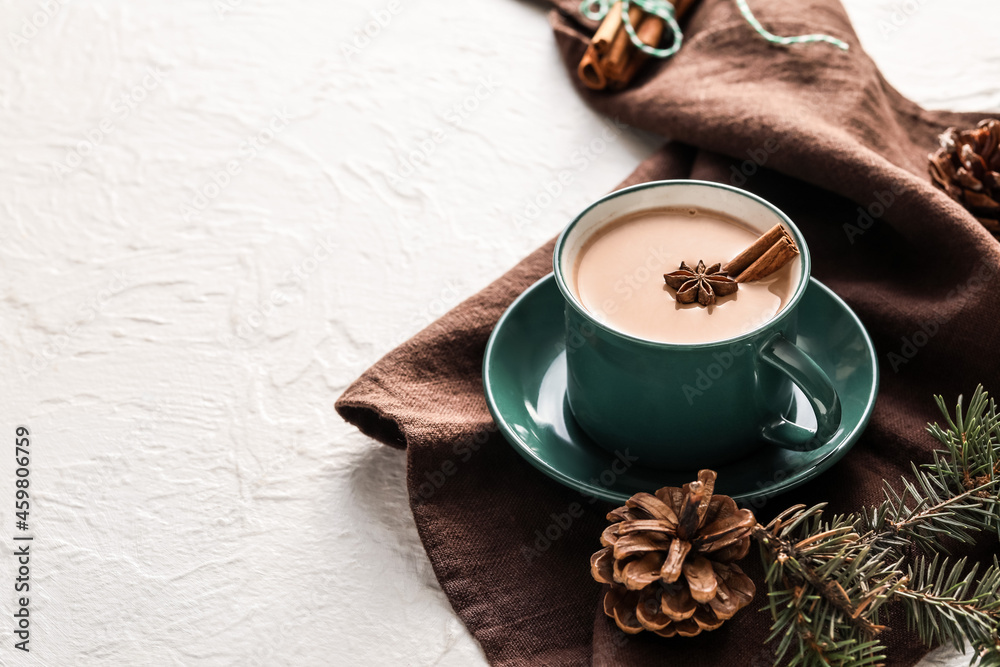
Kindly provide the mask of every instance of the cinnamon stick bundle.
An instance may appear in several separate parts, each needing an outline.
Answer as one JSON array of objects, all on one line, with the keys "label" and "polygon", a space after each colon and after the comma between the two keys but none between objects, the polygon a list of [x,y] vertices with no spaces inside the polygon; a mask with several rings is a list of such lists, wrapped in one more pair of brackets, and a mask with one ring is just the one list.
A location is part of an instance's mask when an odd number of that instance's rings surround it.
[{"label": "cinnamon stick bundle", "polygon": [[[633,44],[624,26],[621,15],[621,1],[611,7],[592,39],[578,67],[578,76],[587,87],[596,90],[610,89],[617,90],[628,84],[649,56]],[[644,12],[635,5],[629,7],[629,19],[639,39],[645,44],[656,47],[663,35],[666,23],[658,17]],[[697,0],[670,0],[675,8],[675,15],[679,21]]]},{"label": "cinnamon stick bundle", "polygon": [[800,253],[797,246],[782,224],[777,224],[761,236],[750,246],[721,268],[739,284],[762,279],[772,274],[784,266]]}]

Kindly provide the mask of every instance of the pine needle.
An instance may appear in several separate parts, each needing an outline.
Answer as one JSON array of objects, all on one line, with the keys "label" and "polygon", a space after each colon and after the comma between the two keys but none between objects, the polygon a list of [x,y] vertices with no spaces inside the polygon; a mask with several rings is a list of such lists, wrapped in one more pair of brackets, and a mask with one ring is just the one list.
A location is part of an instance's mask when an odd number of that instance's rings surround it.
[{"label": "pine needle", "polygon": [[943,415],[944,426],[929,424],[927,432],[941,444],[931,463],[913,466],[912,479],[902,478],[900,492],[886,481],[883,502],[853,514],[825,518],[825,503],[807,508],[801,504],[787,509],[766,526],[757,526],[752,534],[759,545],[767,584],[767,608],[773,620],[768,643],[775,643],[775,664],[808,667],[826,665],[865,667],[882,664],[887,658],[880,636],[889,629],[881,623],[887,604],[903,608],[908,625],[929,646],[950,642],[958,651],[971,646],[973,663],[986,667],[1000,667],[1000,563],[996,561],[982,572],[964,559],[950,559],[950,547],[975,544],[987,530],[1000,536],[1000,420],[994,403],[980,385],[966,407],[961,396],[954,411],[949,412],[941,395],[934,398]]}]

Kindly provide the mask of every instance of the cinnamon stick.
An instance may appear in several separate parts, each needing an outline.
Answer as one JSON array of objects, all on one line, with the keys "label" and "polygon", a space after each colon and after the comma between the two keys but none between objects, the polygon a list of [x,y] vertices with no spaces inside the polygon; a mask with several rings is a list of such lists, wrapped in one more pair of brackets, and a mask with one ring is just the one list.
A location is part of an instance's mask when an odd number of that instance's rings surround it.
[{"label": "cinnamon stick", "polygon": [[605,55],[609,50],[612,42],[622,26],[621,13],[621,2],[617,1],[612,6],[605,18],[592,38],[591,44],[599,55]]},{"label": "cinnamon stick", "polygon": [[[624,70],[631,51],[636,50],[624,26],[620,25],[608,49],[606,60],[603,67],[606,75],[609,79],[618,79]],[[628,14],[630,22],[633,27],[639,24],[643,14],[642,8],[631,4]],[[621,19],[619,15],[619,22],[621,25]]]},{"label": "cinnamon stick", "polygon": [[770,248],[756,261],[735,279],[739,283],[749,282],[767,277],[784,266],[800,253],[798,249],[790,237],[784,236]]},{"label": "cinnamon stick", "polygon": [[[588,87],[595,90],[601,90],[609,86],[608,73],[613,64],[610,57],[613,44],[620,43],[619,35],[629,39],[623,27],[621,15],[621,1],[615,3],[608,12],[593,37],[578,67],[578,75],[582,82]],[[632,9],[639,8],[631,7],[629,15],[633,16]]]},{"label": "cinnamon stick", "polygon": [[780,223],[775,225],[761,236],[750,246],[721,268],[732,277],[738,276],[760,257],[783,236],[788,236],[784,228]]},{"label": "cinnamon stick", "polygon": [[[637,35],[643,43],[654,47],[658,45],[662,36],[665,26],[664,21],[655,15],[646,14],[637,29]],[[623,85],[632,79],[639,68],[645,63],[649,55],[636,48],[623,71],[620,79]]]},{"label": "cinnamon stick", "polygon": [[752,245],[723,267],[724,271],[734,278],[737,283],[744,283],[762,279],[772,274],[781,268],[798,255],[799,251],[794,241],[784,228],[779,224],[773,227],[755,241]]},{"label": "cinnamon stick", "polygon": [[607,79],[604,73],[597,50],[592,43],[585,53],[578,67],[578,76],[583,83],[589,88],[593,90],[603,90],[607,85]]},{"label": "cinnamon stick", "polygon": [[[620,89],[629,83],[644,62],[648,61],[648,56],[632,43],[622,21],[620,0],[609,10],[595,34],[578,66],[578,76],[585,86],[594,90]],[[658,46],[666,26],[660,18],[643,12],[639,7],[632,5],[629,11],[629,19],[637,35],[642,42],[651,46]],[[698,0],[671,0],[675,7],[675,16],[679,21]]]}]

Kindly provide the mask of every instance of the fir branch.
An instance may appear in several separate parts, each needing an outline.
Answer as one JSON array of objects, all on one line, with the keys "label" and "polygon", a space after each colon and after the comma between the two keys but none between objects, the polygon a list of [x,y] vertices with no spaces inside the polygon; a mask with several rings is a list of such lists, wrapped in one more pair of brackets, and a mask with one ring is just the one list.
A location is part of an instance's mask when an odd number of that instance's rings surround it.
[{"label": "fir branch", "polygon": [[[828,530],[795,543],[783,538],[778,534],[758,525],[753,529],[753,536],[766,552],[765,558],[775,565],[768,578],[796,587],[795,599],[801,598],[803,584],[809,584],[822,600],[841,613],[845,621],[854,625],[869,638],[876,636],[883,628],[872,623],[855,607],[838,579],[831,576],[830,562],[840,565],[846,562],[857,562],[858,558],[849,558],[851,549],[846,543],[856,542],[858,538],[850,525]],[[813,566],[813,561],[825,561],[826,568],[821,569]],[[804,545],[808,546],[805,553],[799,550]],[[839,544],[845,544],[843,549],[837,549]]]},{"label": "fir branch", "polygon": [[773,622],[769,642],[775,642],[776,664],[786,660],[791,665],[876,665],[886,659],[880,636],[887,628],[879,622],[886,604],[902,606],[908,623],[929,646],[947,641],[960,648],[967,641],[981,666],[1000,667],[1000,565],[996,561],[975,580],[979,567],[967,567],[965,558],[953,562],[947,556],[950,543],[975,544],[985,530],[1000,533],[1000,421],[995,404],[979,386],[965,408],[960,396],[953,417],[940,396],[934,397],[944,416],[945,428],[933,423],[927,430],[944,448],[934,451],[932,462],[913,467],[912,479],[903,478],[900,492],[886,482],[883,502],[858,513],[824,518],[825,505],[791,507],[766,526],[756,526],[753,532],[765,567],[769,609]]},{"label": "fir branch", "polygon": [[978,584],[974,584],[978,565],[966,570],[964,558],[953,564],[936,554],[931,561],[922,556],[909,570],[912,584],[899,590],[897,595],[904,602],[909,626],[916,631],[927,645],[948,642],[961,651],[965,639],[974,645],[984,645],[996,640],[997,622],[1000,617],[1000,570],[995,563],[980,578]]},{"label": "fir branch", "polygon": [[774,622],[769,642],[781,638],[775,650],[779,661],[787,657],[791,665],[826,665],[830,664],[873,665],[884,661],[884,648],[877,637],[885,628],[878,622],[879,608],[900,583],[899,563],[887,560],[888,552],[872,555],[870,542],[866,543],[854,530],[855,516],[836,516],[828,523],[822,520],[824,505],[807,508],[797,506],[789,509],[765,527],[757,526],[753,534],[761,548],[763,560],[769,565],[766,576],[769,592],[769,606]]},{"label": "fir branch", "polygon": [[944,488],[940,479],[913,466],[918,485],[903,479],[904,492],[897,494],[887,482],[884,491],[886,500],[872,512],[863,515],[858,528],[877,533],[876,542],[887,547],[900,547],[912,543],[926,551],[947,551],[947,545],[939,542],[943,536],[965,544],[975,544],[977,533],[990,527],[992,520],[992,511],[982,493],[987,493],[996,485],[993,481],[963,492],[960,487]]}]

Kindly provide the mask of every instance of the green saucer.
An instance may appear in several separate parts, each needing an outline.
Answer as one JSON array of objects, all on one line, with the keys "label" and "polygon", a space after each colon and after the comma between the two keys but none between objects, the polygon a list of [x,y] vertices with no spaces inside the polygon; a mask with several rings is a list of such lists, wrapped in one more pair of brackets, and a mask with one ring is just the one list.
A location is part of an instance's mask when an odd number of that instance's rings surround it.
[{"label": "green saucer", "polygon": [[[566,402],[566,362],[564,344],[564,302],[551,273],[527,289],[502,316],[489,339],[484,358],[483,377],[487,403],[496,423],[514,448],[534,466],[557,481],[589,495],[620,504],[639,491],[651,492],[663,486],[679,486],[696,478],[696,471],[668,471],[642,467],[597,446],[575,423]],[[840,396],[843,411],[841,429],[830,443],[810,452],[796,452],[765,445],[743,460],[718,468],[719,480],[717,490],[744,504],[758,504],[766,498],[794,488],[821,474],[847,453],[863,431],[874,407],[878,384],[878,367],[874,346],[858,318],[840,298],[816,280],[812,278],[800,305],[798,345],[816,361],[832,380]],[[815,417],[804,396],[796,387],[794,404],[787,418],[807,427],[815,428]]]}]

